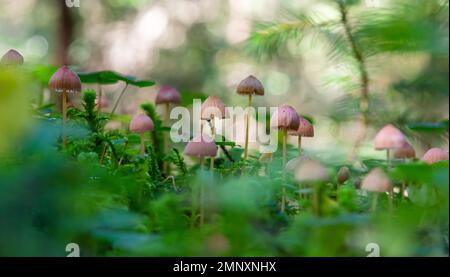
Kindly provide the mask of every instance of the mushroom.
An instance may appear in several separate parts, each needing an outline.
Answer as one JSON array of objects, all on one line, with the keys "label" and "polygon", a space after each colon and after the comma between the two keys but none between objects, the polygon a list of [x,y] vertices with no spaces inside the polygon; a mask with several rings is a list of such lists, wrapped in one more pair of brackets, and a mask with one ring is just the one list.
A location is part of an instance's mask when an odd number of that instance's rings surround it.
[{"label": "mushroom", "polygon": [[[170,104],[179,105],[181,102],[181,96],[178,90],[171,86],[165,85],[160,88],[156,97],[155,102],[156,105],[164,105],[165,107],[164,122],[164,126],[167,127],[169,126],[170,116]],[[167,133],[164,136],[164,153],[168,153],[168,146],[169,142]],[[167,162],[163,160],[163,172],[167,174]]]},{"label": "mushroom", "polygon": [[154,130],[154,124],[151,118],[142,112],[141,114],[134,116],[130,124],[129,128],[131,132],[140,134],[140,153],[142,158],[146,157],[145,156],[145,132]]},{"label": "mushroom", "polygon": [[19,66],[23,64],[24,63],[24,59],[22,55],[17,51],[13,49],[11,49],[6,53],[4,54],[0,61],[0,65],[9,66]]},{"label": "mushroom", "polygon": [[449,160],[449,152],[439,148],[432,148],[428,150],[421,159],[423,161],[427,163],[428,164],[432,164],[445,160]]},{"label": "mushroom", "polygon": [[80,79],[76,73],[75,73],[66,66],[63,66],[56,71],[49,81],[48,85],[51,90],[57,93],[61,93],[62,108],[63,124],[63,145],[66,146],[66,133],[65,128],[66,130],[67,112],[67,94],[72,93],[80,93],[82,87]]},{"label": "mushroom", "polygon": [[[203,103],[201,107],[201,119],[206,120],[209,124],[211,131],[212,138],[215,139],[216,132],[215,125],[215,118],[224,119],[229,117],[228,110],[226,110],[225,104],[221,101],[219,97],[215,96],[209,96]],[[214,166],[214,157],[211,157],[210,164],[211,172],[213,172]]]},{"label": "mushroom", "polygon": [[346,182],[349,179],[350,175],[350,171],[348,167],[344,166],[339,169],[337,176],[337,180],[338,184],[342,184]]},{"label": "mushroom", "polygon": [[416,153],[412,145],[407,142],[405,142],[405,144],[401,147],[394,150],[394,157],[398,159],[402,159],[406,160],[409,159],[413,159],[416,157]]},{"label": "mushroom", "polygon": [[252,101],[252,95],[258,95],[263,96],[265,92],[262,84],[257,78],[251,75],[241,81],[237,88],[237,93],[241,95],[248,95],[248,109],[246,121],[245,145],[244,154],[244,160],[248,159],[248,145],[249,131],[250,117]]},{"label": "mushroom", "polygon": [[320,162],[314,160],[308,159],[302,159],[299,163],[295,171],[295,178],[298,182],[305,183],[313,183],[313,210],[315,214],[320,215],[320,197],[319,193],[320,187],[319,187],[321,183],[327,181],[329,177],[327,170]]},{"label": "mushroom", "polygon": [[391,124],[388,124],[381,129],[377,134],[374,140],[374,145],[376,150],[386,150],[386,155],[389,169],[391,164],[390,157],[390,150],[400,148],[404,146],[406,142],[406,138],[402,132]]},{"label": "mushroom", "polygon": [[[198,157],[200,160],[200,169],[203,170],[204,160],[205,157],[215,157],[217,153],[217,148],[216,144],[212,138],[205,134],[200,134],[192,139],[186,146],[184,152],[185,155],[193,157]],[[204,187],[205,186],[201,185],[200,196],[200,225],[203,225],[204,219]]]},{"label": "mushroom", "polygon": [[299,154],[300,156],[302,152],[301,145],[302,141],[302,137],[314,137],[314,128],[312,124],[306,119],[300,116],[299,117],[300,121],[299,122],[299,126],[297,130],[293,130],[289,131],[289,135],[296,136],[298,136],[298,146]]},{"label": "mushroom", "polygon": [[[298,115],[295,109],[288,105],[283,105],[278,107],[274,114],[272,115],[270,123],[271,128],[281,130],[283,135],[283,180],[286,176],[286,149],[287,145],[288,131],[292,130],[296,130],[299,128],[300,120]],[[281,209],[283,213],[285,209],[285,201],[286,201],[285,197],[286,191],[285,193],[285,188],[283,185],[283,192]]]},{"label": "mushroom", "polygon": [[372,211],[375,212],[377,207],[378,195],[380,193],[389,193],[389,208],[392,209],[392,191],[393,187],[391,182],[388,177],[385,173],[381,168],[376,168],[371,170],[367,176],[363,180],[361,185],[361,189],[374,193],[372,203]]}]

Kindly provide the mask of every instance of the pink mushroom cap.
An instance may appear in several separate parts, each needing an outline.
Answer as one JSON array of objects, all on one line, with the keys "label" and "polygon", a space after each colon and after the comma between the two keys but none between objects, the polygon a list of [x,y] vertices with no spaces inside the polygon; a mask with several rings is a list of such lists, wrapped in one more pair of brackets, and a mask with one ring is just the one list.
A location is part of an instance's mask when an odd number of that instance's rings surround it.
[{"label": "pink mushroom cap", "polygon": [[142,133],[148,131],[153,131],[154,129],[154,125],[152,120],[150,117],[143,113],[140,114],[135,116],[134,116],[130,124],[129,128],[131,132],[138,133]]},{"label": "pink mushroom cap", "polygon": [[289,131],[289,135],[305,137],[314,137],[314,128],[312,124],[306,119],[300,116],[299,117],[299,126],[297,130],[291,130]]},{"label": "pink mushroom cap", "polygon": [[184,152],[185,155],[196,157],[215,157],[217,153],[217,147],[215,142],[212,138],[205,134],[200,134],[193,138],[186,146]]},{"label": "pink mushroom cap", "polygon": [[412,145],[407,142],[405,142],[404,146],[401,147],[394,150],[394,157],[398,159],[413,159],[416,157],[416,153]]},{"label": "pink mushroom cap", "polygon": [[405,145],[406,141],[406,139],[403,133],[398,129],[392,125],[388,124],[381,129],[376,136],[374,140],[374,145],[376,150],[380,150],[393,149],[400,148]]},{"label": "pink mushroom cap", "polygon": [[82,85],[79,76],[69,68],[67,66],[63,66],[56,71],[51,78],[49,82],[49,88],[53,91],[60,93],[64,92],[67,93],[80,93]]},{"label": "pink mushroom cap", "polygon": [[383,170],[379,168],[374,168],[376,169],[371,170],[367,176],[364,179],[361,185],[361,188],[367,191],[376,192],[380,193],[383,192],[390,192],[392,189],[392,184],[388,177],[384,172]]},{"label": "pink mushroom cap", "polygon": [[230,117],[229,116],[228,110],[226,109],[225,105],[219,97],[215,96],[209,96],[203,103],[201,107],[201,119],[206,120],[208,120],[214,117],[214,118],[218,118],[223,119]]},{"label": "pink mushroom cap", "polygon": [[179,91],[172,87],[167,85],[161,87],[156,97],[155,102],[157,105],[170,103],[173,104],[180,104],[181,102],[181,96],[179,92]]},{"label": "pink mushroom cap", "polygon": [[262,84],[257,78],[252,75],[248,76],[248,77],[241,81],[237,88],[237,93],[241,95],[259,95],[261,96],[265,94],[264,88]]},{"label": "pink mushroom cap", "polygon": [[4,54],[0,61],[1,66],[2,65],[13,66],[21,65],[24,63],[24,59],[22,55],[17,51],[13,49],[10,49],[9,51]]},{"label": "pink mushroom cap", "polygon": [[299,127],[300,122],[300,118],[297,113],[295,109],[291,106],[287,105],[283,105],[279,107],[278,107],[274,114],[272,115],[270,123],[271,128],[289,131],[290,130],[297,130]]},{"label": "pink mushroom cap", "polygon": [[444,160],[449,160],[449,153],[446,151],[440,148],[432,148],[428,150],[421,159],[423,161],[429,164],[433,164]]}]

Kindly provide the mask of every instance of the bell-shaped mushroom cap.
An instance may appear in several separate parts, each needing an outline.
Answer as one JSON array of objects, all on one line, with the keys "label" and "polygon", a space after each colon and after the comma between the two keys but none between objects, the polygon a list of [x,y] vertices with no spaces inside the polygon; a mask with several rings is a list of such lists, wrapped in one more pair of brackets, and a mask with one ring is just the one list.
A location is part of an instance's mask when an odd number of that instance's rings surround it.
[{"label": "bell-shaped mushroom cap", "polygon": [[337,180],[338,184],[342,184],[346,182],[349,178],[350,176],[350,172],[348,167],[344,166],[343,168],[342,166],[338,172],[337,176]]},{"label": "bell-shaped mushroom cap", "polygon": [[1,66],[2,65],[11,66],[16,66],[21,65],[24,63],[24,59],[22,55],[17,51],[13,49],[11,49],[5,54],[4,54],[0,61]]},{"label": "bell-shaped mushroom cap", "polygon": [[414,149],[407,141],[403,146],[394,150],[394,157],[398,159],[414,159],[416,156],[416,154]]},{"label": "bell-shaped mushroom cap", "polygon": [[49,82],[49,88],[53,91],[60,93],[64,92],[67,93],[79,93],[81,90],[81,82],[79,76],[67,67],[67,66],[63,66],[57,70],[51,78]]},{"label": "bell-shaped mushroom cap", "polygon": [[196,157],[215,157],[217,153],[217,147],[215,142],[212,138],[205,134],[200,134],[193,138],[186,146],[184,152],[185,155]]},{"label": "bell-shaped mushroom cap", "polygon": [[218,118],[222,119],[227,118],[229,117],[229,113],[224,104],[219,97],[215,96],[209,96],[203,103],[201,107],[201,119],[205,120],[209,120],[213,118]]},{"label": "bell-shaped mushroom cap", "polygon": [[152,120],[150,117],[143,113],[140,114],[135,116],[134,116],[130,124],[129,128],[131,132],[138,133],[142,133],[148,131],[153,131],[154,129],[154,125]]},{"label": "bell-shaped mushroom cap", "polygon": [[429,164],[433,164],[444,160],[449,160],[449,153],[446,151],[442,149],[438,148],[432,148],[428,150],[421,159],[423,161]]},{"label": "bell-shaped mushroom cap", "polygon": [[381,129],[376,136],[374,140],[375,149],[378,150],[393,149],[400,148],[406,143],[406,139],[402,132],[391,124],[388,124]]},{"label": "bell-shaped mushroom cap", "polygon": [[264,88],[262,84],[257,78],[252,75],[248,76],[248,77],[241,81],[237,88],[237,93],[241,95],[253,95],[253,94],[262,96],[265,93]]},{"label": "bell-shaped mushroom cap", "polygon": [[305,137],[314,137],[314,128],[312,124],[306,119],[300,116],[299,117],[299,126],[297,130],[293,130],[289,131],[289,135]]},{"label": "bell-shaped mushroom cap", "polygon": [[299,129],[300,119],[296,111],[292,106],[287,105],[283,105],[279,107],[276,110],[273,114],[271,118],[270,124],[271,128],[276,129],[287,130],[295,130]]},{"label": "bell-shaped mushroom cap", "polygon": [[161,87],[156,97],[155,102],[157,105],[162,104],[170,103],[175,104],[180,104],[181,102],[181,97],[179,92],[175,88],[166,85]]},{"label": "bell-shaped mushroom cap", "polygon": [[319,162],[314,160],[308,159],[303,159],[305,160],[301,160],[298,166],[295,171],[295,179],[300,182],[317,182],[326,181],[330,178],[325,167]]},{"label": "bell-shaped mushroom cap", "polygon": [[308,157],[304,156],[298,156],[294,158],[288,161],[287,160],[286,167],[285,167],[287,171],[295,172],[296,169],[300,166],[301,162],[309,159]]},{"label": "bell-shaped mushroom cap", "polygon": [[381,168],[376,168],[369,172],[369,173],[364,179],[361,184],[361,188],[367,191],[376,192],[390,192],[392,188],[392,186],[391,182],[388,177]]}]

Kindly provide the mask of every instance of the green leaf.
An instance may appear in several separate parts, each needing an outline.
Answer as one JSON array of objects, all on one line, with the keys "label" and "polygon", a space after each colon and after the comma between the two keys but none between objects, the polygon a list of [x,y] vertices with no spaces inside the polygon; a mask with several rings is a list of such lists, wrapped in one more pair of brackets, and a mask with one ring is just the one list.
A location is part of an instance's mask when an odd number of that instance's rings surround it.
[{"label": "green leaf", "polygon": [[120,73],[112,71],[96,71],[98,72],[77,73],[82,83],[87,83],[110,84],[114,84],[118,82],[118,81],[122,81],[128,84],[142,88],[142,87],[146,87],[153,86],[155,82],[148,80],[139,80],[135,77],[130,75],[124,75]]},{"label": "green leaf", "polygon": [[411,123],[406,126],[413,131],[418,132],[428,132],[437,133],[448,132],[449,128],[449,123],[448,119],[443,121],[435,123],[431,122]]}]

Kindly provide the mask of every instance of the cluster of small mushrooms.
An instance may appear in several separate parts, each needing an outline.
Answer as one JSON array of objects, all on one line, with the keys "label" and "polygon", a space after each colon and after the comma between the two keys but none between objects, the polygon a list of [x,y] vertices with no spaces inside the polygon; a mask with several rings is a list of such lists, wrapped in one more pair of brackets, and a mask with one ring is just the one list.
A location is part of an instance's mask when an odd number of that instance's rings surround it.
[{"label": "cluster of small mushrooms", "polygon": [[[272,116],[270,123],[271,128],[279,130],[282,134],[283,170],[283,178],[286,178],[286,170],[293,170],[296,180],[301,183],[315,183],[327,181],[329,177],[327,170],[320,162],[307,158],[302,157],[302,137],[314,137],[314,127],[307,119],[299,115],[294,107],[287,105],[281,105]],[[203,168],[205,158],[210,158],[210,169],[212,175],[214,168],[214,158],[218,153],[215,141],[216,130],[214,125],[215,119],[227,119],[229,115],[224,104],[218,96],[209,96],[203,103],[201,107],[201,119],[207,122],[211,130],[212,137],[203,133],[203,126],[201,133],[193,138],[185,147],[184,154],[199,159],[200,167]],[[379,131],[374,140],[374,146],[376,150],[386,150],[388,168],[390,168],[392,155],[397,159],[411,160],[417,157],[414,149],[401,131],[389,123]],[[71,94],[80,93],[82,88],[80,77],[67,66],[63,66],[57,70],[51,78],[48,85],[50,89],[61,96],[63,129],[62,136],[63,144],[66,145],[66,136],[65,129],[67,118],[67,96]],[[236,92],[240,95],[244,95],[248,97],[245,135],[244,160],[248,159],[249,122],[253,96],[263,96],[265,91],[261,82],[253,76],[249,76],[239,83]],[[392,200],[393,186],[386,173],[380,168],[372,169],[361,183],[361,189],[377,194],[387,192]],[[180,105],[181,99],[180,93],[174,88],[169,86],[162,86],[159,90],[155,101],[155,105],[161,105],[165,106],[164,125],[169,126],[170,107],[174,105]],[[133,117],[129,126],[130,131],[139,134],[141,138],[140,153],[141,157],[145,159],[145,133],[154,130],[153,120],[144,112]],[[449,152],[439,148],[432,148],[427,151],[421,159],[425,163],[430,164],[449,159]],[[15,50],[10,50],[1,58],[0,65],[10,67],[21,66],[24,62],[23,56]],[[287,162],[286,157],[286,151],[288,136],[298,136],[299,157]],[[350,177],[350,171],[348,167],[342,167],[337,174],[337,182],[343,185]],[[283,185],[281,211],[285,211],[286,201],[286,191]],[[317,190],[313,192],[313,208],[317,210]],[[169,144],[167,134],[165,140],[165,151],[167,154]],[[262,160],[272,155],[262,154]],[[376,198],[375,196],[372,209],[376,208]],[[98,100],[98,106],[107,105]],[[167,169],[165,162],[163,171]]]}]

